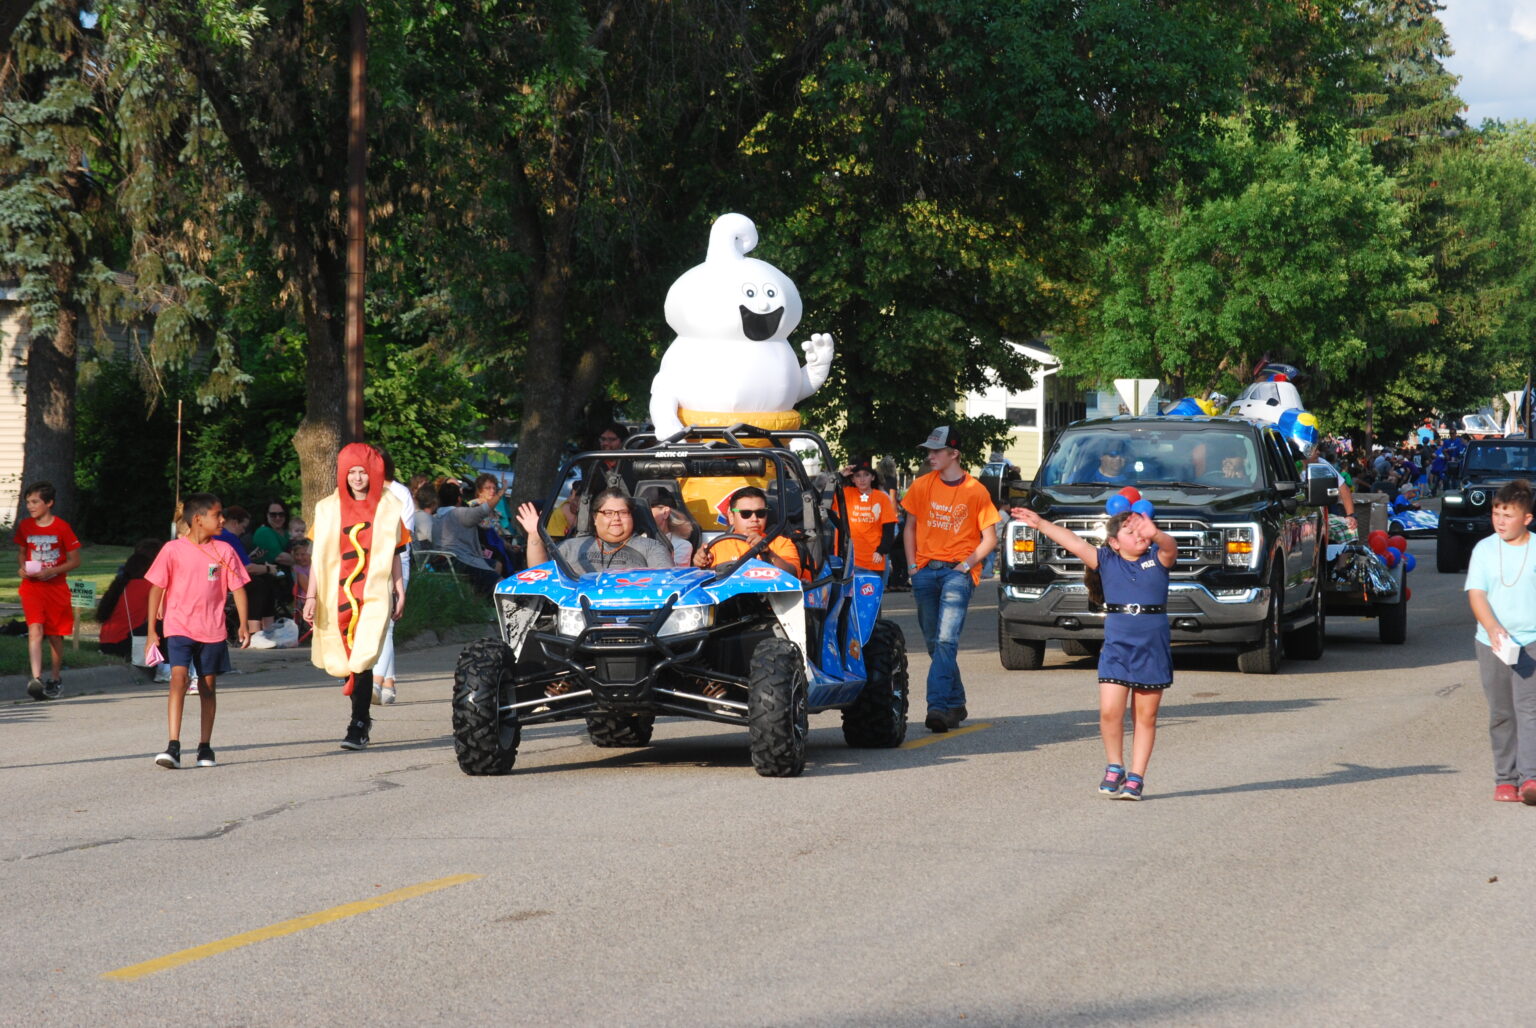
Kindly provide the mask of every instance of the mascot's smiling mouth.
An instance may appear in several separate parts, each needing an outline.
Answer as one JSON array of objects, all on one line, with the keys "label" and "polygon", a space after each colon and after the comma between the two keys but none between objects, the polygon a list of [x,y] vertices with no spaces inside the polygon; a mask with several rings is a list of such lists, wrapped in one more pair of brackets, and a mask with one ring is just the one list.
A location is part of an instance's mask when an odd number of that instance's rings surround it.
[{"label": "mascot's smiling mouth", "polygon": [[744,305],[739,307],[743,331],[747,338],[754,341],[762,341],[772,338],[776,333],[784,312],[783,307],[764,314],[759,314],[751,311]]}]

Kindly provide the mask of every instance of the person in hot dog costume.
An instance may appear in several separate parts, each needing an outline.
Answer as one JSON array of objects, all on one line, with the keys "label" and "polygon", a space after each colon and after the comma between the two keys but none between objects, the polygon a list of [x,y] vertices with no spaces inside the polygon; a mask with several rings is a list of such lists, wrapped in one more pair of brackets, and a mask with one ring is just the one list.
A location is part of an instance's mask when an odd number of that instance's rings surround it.
[{"label": "person in hot dog costume", "polygon": [[351,697],[352,712],[342,747],[357,750],[368,746],[371,724],[372,670],[380,652],[389,622],[402,616],[405,598],[400,555],[411,539],[402,524],[400,502],[386,487],[383,456],[371,446],[353,442],[341,448],[337,464],[337,490],[317,503],[310,533],[313,544],[312,568],[302,616],[314,625],[312,663],[334,677],[345,679],[343,694]]}]

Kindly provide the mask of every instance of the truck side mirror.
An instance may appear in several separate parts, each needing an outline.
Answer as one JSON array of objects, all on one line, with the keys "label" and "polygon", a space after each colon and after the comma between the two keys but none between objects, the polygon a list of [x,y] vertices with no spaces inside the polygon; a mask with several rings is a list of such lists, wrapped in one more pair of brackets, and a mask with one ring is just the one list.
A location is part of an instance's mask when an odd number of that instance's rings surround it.
[{"label": "truck side mirror", "polygon": [[1306,484],[1306,497],[1308,505],[1319,506],[1329,506],[1339,494],[1339,480],[1331,475],[1322,475],[1317,477],[1308,477]]}]

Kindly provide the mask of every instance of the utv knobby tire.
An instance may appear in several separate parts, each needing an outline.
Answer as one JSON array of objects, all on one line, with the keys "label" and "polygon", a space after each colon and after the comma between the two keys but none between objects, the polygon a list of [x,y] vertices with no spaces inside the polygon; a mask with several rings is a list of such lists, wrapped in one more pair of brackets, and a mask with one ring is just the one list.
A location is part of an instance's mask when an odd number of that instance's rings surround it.
[{"label": "utv knobby tire", "polygon": [[792,642],[770,637],[758,644],[752,655],[749,682],[748,709],[751,760],[758,774],[767,777],[797,777],[804,770],[806,739],[808,732],[808,690],[800,651]]},{"label": "utv knobby tire", "polygon": [[998,648],[1000,660],[1004,668],[1010,670],[1037,670],[1043,666],[1045,641],[1018,639],[1009,634],[1006,621],[999,614],[998,623]]},{"label": "utv knobby tire", "polygon": [[651,740],[655,718],[655,714],[631,714],[627,715],[592,715],[585,718],[591,744],[601,748],[630,748],[647,746]]},{"label": "utv knobby tire", "polygon": [[452,702],[452,721],[455,751],[461,771],[471,775],[502,775],[512,771],[520,741],[520,724],[515,715],[503,715],[500,709],[505,700],[508,675],[514,660],[510,649],[498,639],[485,638],[475,641],[463,651],[456,666]]},{"label": "utv knobby tire", "polygon": [[893,748],[901,745],[906,735],[909,704],[909,679],[904,637],[900,627],[890,620],[878,620],[863,651],[867,680],[856,701],[843,711],[843,734],[848,745],[865,748]]}]

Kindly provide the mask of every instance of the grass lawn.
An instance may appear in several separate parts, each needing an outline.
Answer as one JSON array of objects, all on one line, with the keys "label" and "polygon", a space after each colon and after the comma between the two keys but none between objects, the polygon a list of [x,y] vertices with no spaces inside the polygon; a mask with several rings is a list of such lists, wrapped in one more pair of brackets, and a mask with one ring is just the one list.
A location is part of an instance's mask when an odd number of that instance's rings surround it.
[{"label": "grass lawn", "polygon": [[[95,584],[98,598],[104,593],[131,551],[131,547],[86,544],[81,549],[82,565],[68,577],[71,581],[84,580]],[[94,619],[94,609],[79,608],[74,612],[79,625],[78,650],[69,638],[64,642],[64,662],[66,667],[85,667],[121,663],[120,659],[99,653],[96,648],[98,627]],[[0,675],[30,674],[25,635],[17,637],[0,637]],[[15,605],[17,609],[10,617],[20,620],[18,588],[20,581],[17,565],[11,562],[0,563],[0,603]],[[48,648],[44,646],[44,668],[46,673],[49,667]]]},{"label": "grass lawn", "polygon": [[[82,545],[81,552],[82,560],[81,567],[69,575],[71,581],[81,579],[94,582],[99,596],[105,591],[126,559],[133,552],[130,546]],[[16,563],[4,562],[0,564],[0,603],[19,604],[19,584],[21,580]],[[16,549],[12,547],[12,557],[14,561]]]}]

